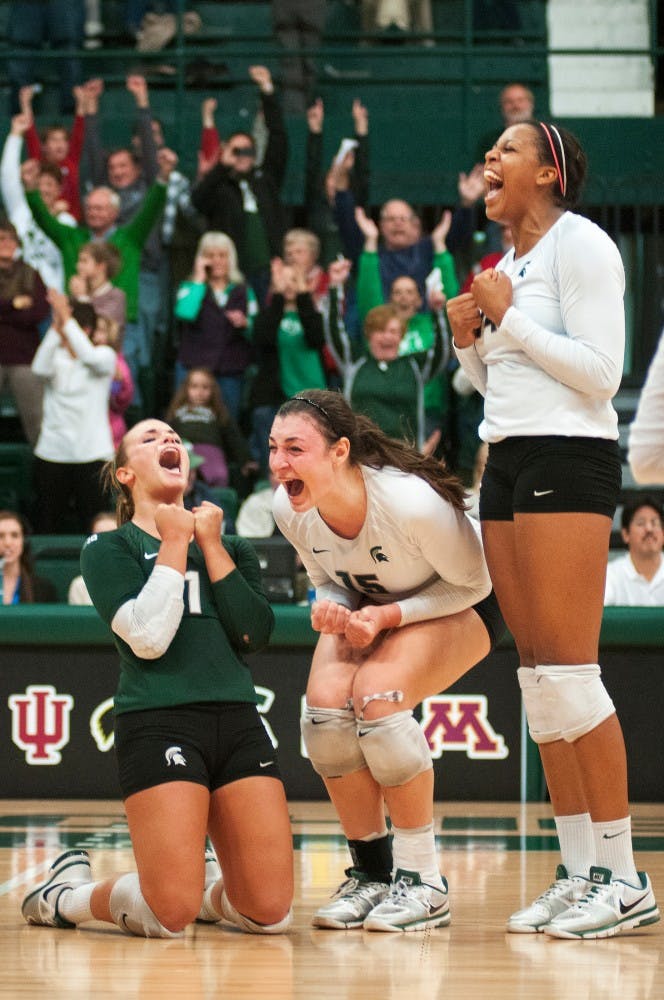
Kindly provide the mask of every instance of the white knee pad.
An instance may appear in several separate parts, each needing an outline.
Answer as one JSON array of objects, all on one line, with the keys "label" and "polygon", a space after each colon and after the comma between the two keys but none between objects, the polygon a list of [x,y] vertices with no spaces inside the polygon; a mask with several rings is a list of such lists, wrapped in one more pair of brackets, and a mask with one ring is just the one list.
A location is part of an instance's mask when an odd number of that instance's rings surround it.
[{"label": "white knee pad", "polygon": [[358,739],[354,711],[346,709],[315,708],[305,705],[301,721],[301,732],[307,752],[314,770],[323,777],[339,777],[367,767]]},{"label": "white knee pad", "polygon": [[237,910],[229,900],[224,889],[221,899],[221,905],[223,917],[247,933],[271,935],[272,934],[278,934],[286,932],[292,923],[292,909],[289,910],[286,916],[280,921],[276,923],[268,925],[260,924],[241,914]]},{"label": "white knee pad", "polygon": [[551,722],[547,715],[545,699],[534,668],[519,667],[517,671],[518,681],[521,689],[524,707],[530,735],[535,743],[547,743],[562,739],[562,734],[559,728],[550,728]]},{"label": "white knee pad", "polygon": [[183,936],[184,932],[173,932],[164,927],[156,917],[141,894],[139,879],[137,873],[130,873],[120,878],[114,885],[110,895],[109,907],[113,920],[125,933],[148,938],[178,938]]},{"label": "white knee pad", "polygon": [[410,710],[406,710],[375,720],[357,722],[357,732],[364,757],[373,777],[382,787],[393,787],[407,782],[433,766],[430,750],[423,731]]},{"label": "white knee pad", "polygon": [[551,721],[550,728],[558,727],[564,740],[571,743],[594,729],[615,712],[615,707],[601,679],[601,671],[598,664],[538,665],[535,670],[547,717]]}]

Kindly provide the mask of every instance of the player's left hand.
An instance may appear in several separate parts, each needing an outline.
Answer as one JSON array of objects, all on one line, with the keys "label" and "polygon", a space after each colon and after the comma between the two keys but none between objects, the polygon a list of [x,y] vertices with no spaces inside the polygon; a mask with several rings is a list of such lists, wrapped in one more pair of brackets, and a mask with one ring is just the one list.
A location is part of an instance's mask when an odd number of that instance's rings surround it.
[{"label": "player's left hand", "polygon": [[194,539],[202,549],[210,543],[220,543],[223,521],[223,510],[209,501],[203,501],[202,505],[191,509],[194,516]]},{"label": "player's left hand", "polygon": [[371,644],[382,629],[377,617],[378,608],[374,606],[368,606],[351,613],[345,631],[345,635],[350,645],[356,648],[365,648]]},{"label": "player's left hand", "polygon": [[477,306],[481,311],[496,327],[500,326],[506,311],[512,305],[513,297],[512,283],[507,275],[492,268],[488,268],[476,275],[472,283],[470,292]]}]

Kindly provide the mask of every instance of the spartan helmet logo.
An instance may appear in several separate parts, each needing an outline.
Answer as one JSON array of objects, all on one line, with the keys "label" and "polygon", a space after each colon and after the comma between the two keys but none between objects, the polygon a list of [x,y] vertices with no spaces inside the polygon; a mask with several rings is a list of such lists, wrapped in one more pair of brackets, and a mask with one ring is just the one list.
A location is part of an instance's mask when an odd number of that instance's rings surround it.
[{"label": "spartan helmet logo", "polygon": [[186,766],[186,761],[181,751],[181,747],[177,746],[172,746],[167,749],[165,753],[166,762],[168,766],[175,765]]},{"label": "spartan helmet logo", "polygon": [[382,551],[382,545],[374,546],[370,549],[370,554],[373,561],[377,563],[380,562],[389,562],[388,558]]}]

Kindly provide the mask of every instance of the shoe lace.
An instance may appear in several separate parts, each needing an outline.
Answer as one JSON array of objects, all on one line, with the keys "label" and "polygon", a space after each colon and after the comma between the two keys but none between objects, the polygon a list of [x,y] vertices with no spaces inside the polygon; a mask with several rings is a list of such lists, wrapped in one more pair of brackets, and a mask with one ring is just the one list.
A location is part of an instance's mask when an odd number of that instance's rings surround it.
[{"label": "shoe lace", "polygon": [[564,878],[555,880],[538,898],[538,901],[548,901],[549,899],[558,897],[561,893],[567,890],[571,886],[572,880],[568,878]]},{"label": "shoe lace", "polygon": [[375,891],[375,883],[362,881],[355,877],[350,877],[343,883],[339,887],[334,896],[334,900],[347,899],[370,899]]},{"label": "shoe lace", "polygon": [[576,901],[575,907],[585,911],[595,903],[602,900],[610,894],[613,887],[609,884],[591,886],[587,892]]}]

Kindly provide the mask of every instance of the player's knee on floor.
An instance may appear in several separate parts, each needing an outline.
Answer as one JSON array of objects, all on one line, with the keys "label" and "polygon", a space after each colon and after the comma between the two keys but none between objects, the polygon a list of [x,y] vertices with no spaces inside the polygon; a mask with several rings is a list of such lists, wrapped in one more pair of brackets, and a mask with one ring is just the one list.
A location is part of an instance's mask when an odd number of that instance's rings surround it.
[{"label": "player's knee on floor", "polygon": [[292,909],[289,908],[285,915],[272,923],[260,923],[240,913],[229,900],[224,889],[221,900],[222,917],[247,933],[269,935],[285,933],[292,924]]},{"label": "player's knee on floor", "polygon": [[362,752],[373,777],[382,787],[392,787],[404,784],[432,767],[431,753],[422,729],[409,709],[378,719],[357,721],[357,733]]},{"label": "player's knee on floor", "polygon": [[550,729],[557,726],[564,740],[571,743],[595,729],[615,712],[615,707],[601,679],[601,671],[598,664],[576,664],[572,665],[537,665],[535,671]]},{"label": "player's knee on floor", "polygon": [[145,900],[141,892],[138,874],[130,873],[120,878],[114,885],[110,895],[109,907],[113,920],[125,933],[148,938],[176,938],[182,936],[184,927],[194,919],[195,915],[191,916],[188,911],[179,914],[175,913],[162,916],[172,925],[179,930],[170,930],[162,924]]},{"label": "player's knee on floor", "polygon": [[352,773],[367,766],[358,739],[354,712],[348,709],[317,708],[305,705],[301,721],[301,731],[306,750],[314,770],[323,777],[332,778]]}]

